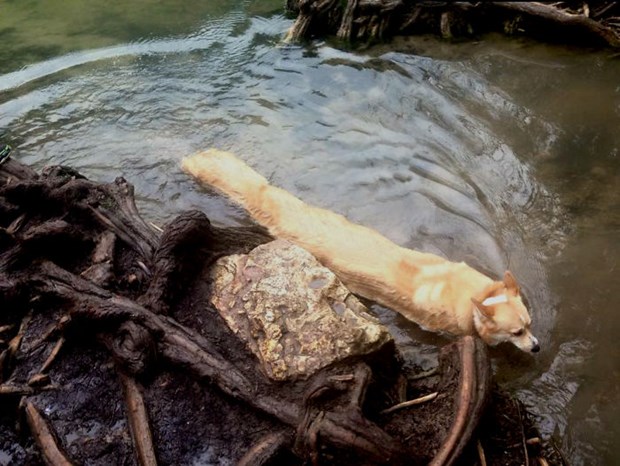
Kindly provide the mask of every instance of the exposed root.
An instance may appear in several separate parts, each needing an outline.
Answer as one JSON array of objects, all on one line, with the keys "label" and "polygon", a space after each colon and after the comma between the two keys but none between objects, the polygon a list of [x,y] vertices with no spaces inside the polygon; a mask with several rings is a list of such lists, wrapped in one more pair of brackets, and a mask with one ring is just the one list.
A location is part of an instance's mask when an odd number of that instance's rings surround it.
[{"label": "exposed root", "polygon": [[9,356],[12,358],[16,356],[19,350],[22,341],[26,331],[26,328],[32,316],[29,312],[22,320],[18,332],[10,341],[8,346]]},{"label": "exposed root", "polygon": [[28,385],[32,387],[37,387],[46,386],[50,384],[50,377],[46,374],[39,373],[32,376],[28,381]]},{"label": "exposed root", "polygon": [[476,445],[478,456],[480,462],[480,466],[487,466],[486,457],[481,443],[479,439],[478,439],[476,443]]},{"label": "exposed root", "polygon": [[571,2],[558,2],[552,5],[541,2],[407,2],[400,0],[348,0],[344,2],[329,0],[287,0],[288,9],[299,14],[287,37],[287,41],[305,39],[318,35],[336,35],[340,40],[352,42],[358,40],[378,40],[390,35],[435,33],[447,39],[459,36],[473,36],[481,33],[502,30],[507,34],[521,33],[548,37],[552,39],[561,36],[574,40],[579,37],[583,43],[597,42],[613,47],[620,47],[620,25],[617,17],[620,10],[616,2],[605,2],[601,5],[584,3],[574,12],[566,5]]},{"label": "exposed root", "polygon": [[261,466],[267,464],[282,450],[290,445],[291,441],[290,435],[285,431],[278,431],[280,432],[271,433],[264,437],[257,443],[237,462],[237,466]]},{"label": "exposed root", "polygon": [[4,379],[4,375],[9,373],[21,346],[21,343],[25,334],[27,326],[31,318],[32,314],[28,313],[22,320],[17,334],[10,340],[8,346],[0,355],[0,384]]},{"label": "exposed root", "polygon": [[44,373],[48,371],[49,368],[53,363],[57,357],[61,350],[65,342],[65,337],[60,337],[54,346],[52,350],[40,369],[40,373]]},{"label": "exposed root", "polygon": [[67,458],[58,445],[54,434],[51,428],[37,409],[32,402],[26,400],[24,408],[27,421],[34,439],[46,464],[50,466],[71,466],[73,463]]},{"label": "exposed root", "polygon": [[527,443],[524,429],[522,416],[520,407],[518,402],[515,399],[515,403],[516,407],[519,417],[519,421],[521,433],[522,445],[525,461],[525,466],[529,466],[530,462],[529,460],[529,456],[527,447]]},{"label": "exposed root", "polygon": [[34,393],[34,389],[27,385],[15,385],[6,383],[8,384],[0,384],[0,395],[29,395]]},{"label": "exposed root", "polygon": [[15,327],[12,325],[2,325],[4,326],[0,326],[0,334],[11,330]]},{"label": "exposed root", "polygon": [[620,36],[618,32],[598,22],[593,20],[584,14],[572,14],[552,6],[539,2],[494,2],[495,5],[507,9],[534,16],[553,23],[569,27],[582,29],[602,39],[609,45],[613,47],[620,47]]},{"label": "exposed root", "polygon": [[127,415],[135,453],[140,466],[156,466],[157,464],[153,440],[149,423],[147,409],[140,388],[134,379],[119,371],[119,377],[123,390],[125,400]]},{"label": "exposed root", "polygon": [[385,415],[404,408],[417,405],[434,400],[438,396],[439,392],[434,392],[427,395],[411,400],[400,403],[384,410],[379,413]]},{"label": "exposed root", "polygon": [[439,370],[437,366],[435,368],[422,372],[411,377],[410,378],[411,381],[415,381],[435,376],[439,374]]},{"label": "exposed root", "polygon": [[474,426],[468,419],[480,417],[486,402],[486,395],[490,381],[490,371],[488,359],[480,356],[487,350],[484,344],[477,338],[467,336],[461,338],[458,342],[460,365],[459,392],[457,398],[456,414],[446,439],[430,464],[434,466],[441,466],[451,464],[458,458],[466,444],[473,434]]}]

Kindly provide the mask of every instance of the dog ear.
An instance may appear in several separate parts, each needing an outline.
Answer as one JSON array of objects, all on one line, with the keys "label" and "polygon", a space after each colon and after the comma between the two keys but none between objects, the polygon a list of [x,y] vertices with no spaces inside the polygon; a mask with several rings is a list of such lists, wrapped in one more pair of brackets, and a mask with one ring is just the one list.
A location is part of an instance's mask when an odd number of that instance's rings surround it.
[{"label": "dog ear", "polygon": [[508,270],[504,273],[504,277],[503,281],[507,289],[513,292],[517,295],[519,294],[519,286],[513,274]]},{"label": "dog ear", "polygon": [[471,300],[476,307],[481,313],[484,317],[491,319],[492,319],[495,313],[494,309],[490,306],[486,306],[479,301],[474,298],[471,298]]}]

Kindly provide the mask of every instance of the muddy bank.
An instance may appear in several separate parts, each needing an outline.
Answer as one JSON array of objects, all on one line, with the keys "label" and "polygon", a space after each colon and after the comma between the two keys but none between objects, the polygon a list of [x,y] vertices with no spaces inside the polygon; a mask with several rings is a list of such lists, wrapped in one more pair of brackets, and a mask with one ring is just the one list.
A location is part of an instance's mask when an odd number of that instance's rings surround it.
[{"label": "muddy bank", "polygon": [[348,355],[311,373],[281,381],[271,379],[247,344],[239,338],[212,304],[212,269],[217,258],[246,253],[272,239],[259,228],[215,228],[202,211],[183,212],[162,230],[142,220],[135,206],[132,186],[121,177],[108,185],[88,180],[68,167],[49,167],[39,174],[9,157],[0,166],[0,458],[1,464],[345,464],[474,464],[484,457],[488,464],[534,464],[535,458],[545,457],[550,464],[561,464],[561,455],[541,443],[522,406],[492,385],[487,349],[477,340],[468,337],[442,348],[435,374],[418,374],[388,338],[367,353]]}]

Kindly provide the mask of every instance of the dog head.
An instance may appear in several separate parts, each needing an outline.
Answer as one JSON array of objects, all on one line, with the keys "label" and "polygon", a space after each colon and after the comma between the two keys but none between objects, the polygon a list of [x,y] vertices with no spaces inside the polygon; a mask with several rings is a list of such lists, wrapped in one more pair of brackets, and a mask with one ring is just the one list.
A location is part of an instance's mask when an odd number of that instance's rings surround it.
[{"label": "dog head", "polygon": [[537,338],[530,332],[531,319],[520,295],[519,287],[515,278],[510,271],[506,271],[502,282],[495,282],[484,291],[482,299],[471,298],[474,305],[474,323],[479,336],[488,344],[493,346],[506,341],[510,342],[523,351],[530,352],[538,352],[540,348]]}]

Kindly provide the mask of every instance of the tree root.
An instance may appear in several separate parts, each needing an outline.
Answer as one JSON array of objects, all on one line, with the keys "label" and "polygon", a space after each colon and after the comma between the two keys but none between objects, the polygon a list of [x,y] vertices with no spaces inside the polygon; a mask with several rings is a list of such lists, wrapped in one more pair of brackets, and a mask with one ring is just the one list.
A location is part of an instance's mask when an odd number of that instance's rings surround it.
[{"label": "tree root", "polygon": [[483,395],[489,391],[490,377],[490,371],[489,362],[486,356],[486,348],[480,340],[472,337],[462,337],[457,344],[461,370],[455,418],[446,439],[430,464],[434,466],[440,466],[453,464],[461,453],[472,436],[475,428],[469,420],[480,417],[484,408],[487,398]]},{"label": "tree root", "polygon": [[[286,7],[299,15],[287,35],[287,41],[302,40],[318,35],[335,35],[341,40],[352,42],[359,40],[377,40],[400,34],[415,34],[434,33],[446,38],[465,36],[498,30],[509,34],[522,33],[547,37],[554,39],[562,35],[568,40],[579,40],[583,43],[597,42],[612,47],[620,47],[620,10],[614,1],[601,5],[582,3],[579,13],[571,11],[572,2],[558,2],[551,5],[538,2],[408,2],[401,0],[348,0],[344,9],[341,2],[326,0],[289,0]],[[509,25],[519,23],[519,28]]]},{"label": "tree root", "polygon": [[380,412],[380,414],[385,415],[404,408],[421,404],[430,401],[434,400],[439,394],[438,392],[434,392],[427,395],[411,400],[402,402],[395,405]]},{"label": "tree root", "polygon": [[43,364],[39,372],[42,374],[46,372],[53,363],[56,358],[60,352],[63,346],[65,341],[65,337],[60,337],[54,346],[48,357]]},{"label": "tree root", "polygon": [[290,447],[291,441],[290,434],[283,430],[269,434],[264,437],[257,443],[237,462],[237,466],[261,466],[270,462],[278,453],[286,448]]},{"label": "tree root", "polygon": [[498,7],[526,14],[562,26],[583,31],[601,39],[610,46],[615,47],[620,47],[620,35],[618,29],[611,28],[602,23],[592,19],[583,14],[572,14],[553,6],[538,2],[493,2]]},{"label": "tree root", "polygon": [[123,390],[130,430],[138,463],[141,466],[156,466],[157,463],[151,430],[149,424],[147,410],[140,388],[134,379],[119,371],[119,377]]},{"label": "tree root", "polygon": [[73,463],[67,458],[58,445],[54,434],[51,428],[31,401],[25,401],[24,409],[29,427],[42,455],[44,462],[49,466],[71,466]]}]

